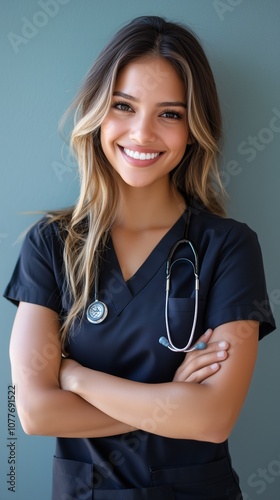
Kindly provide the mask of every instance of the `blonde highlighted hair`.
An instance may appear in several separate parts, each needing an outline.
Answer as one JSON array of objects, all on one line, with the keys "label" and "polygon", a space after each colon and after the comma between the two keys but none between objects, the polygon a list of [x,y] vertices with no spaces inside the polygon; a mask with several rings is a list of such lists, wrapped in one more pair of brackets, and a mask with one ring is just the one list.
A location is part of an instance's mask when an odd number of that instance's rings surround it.
[{"label": "blonde highlighted hair", "polygon": [[71,138],[71,145],[77,158],[81,185],[79,199],[73,208],[50,215],[50,220],[56,220],[66,233],[64,251],[64,265],[72,306],[62,326],[61,332],[62,344],[65,345],[68,333],[74,320],[82,316],[92,295],[93,283],[99,260],[113,224],[118,202],[118,189],[114,171],[110,166],[102,150],[100,140],[100,127],[110,108],[115,82],[119,71],[130,63],[145,56],[163,57],[173,65],[186,87],[186,98],[189,130],[192,142],[186,146],[185,156],[171,174],[173,185],[190,199],[194,199],[211,212],[223,216],[224,210],[220,200],[223,190],[219,175],[217,163],[221,137],[221,116],[216,88],[212,72],[205,54],[199,42],[192,32],[179,23],[169,22],[158,16],[143,16],[133,20],[119,31],[111,40],[98,57],[88,74],[71,108],[75,108],[75,123]]}]

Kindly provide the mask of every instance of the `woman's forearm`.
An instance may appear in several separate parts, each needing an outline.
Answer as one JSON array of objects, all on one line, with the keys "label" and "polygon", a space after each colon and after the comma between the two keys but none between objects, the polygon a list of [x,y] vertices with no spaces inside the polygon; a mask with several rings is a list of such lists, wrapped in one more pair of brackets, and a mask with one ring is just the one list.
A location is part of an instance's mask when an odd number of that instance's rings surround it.
[{"label": "woman's forearm", "polygon": [[[199,384],[186,384],[178,382],[174,382],[159,384],[146,384],[123,379],[82,367],[78,367],[76,374],[76,380],[72,387],[73,391],[87,401],[112,417],[134,427],[153,433],[168,437],[207,440],[209,436],[207,426],[203,434],[203,428],[205,419],[205,413],[199,409],[202,400],[206,403],[207,394],[209,391],[207,387]],[[192,401],[190,408],[186,401]],[[91,391],[94,383],[95,390]]]},{"label": "woman's forearm", "polygon": [[[34,392],[27,397],[22,398],[18,397],[17,405],[19,417],[22,424],[23,428],[27,434],[63,437],[81,438],[88,437],[102,437],[130,432],[135,429],[125,423],[118,421],[96,408],[74,393],[56,388],[42,390],[35,394]],[[19,401],[23,398],[23,402]]]},{"label": "woman's forearm", "polygon": [[241,321],[219,326],[214,334],[219,341],[230,336],[236,337],[241,326],[248,329],[248,336],[239,343],[232,345],[229,357],[223,368],[201,384],[178,382],[174,381],[167,383],[149,384],[128,380],[86,368],[70,360],[68,369],[64,370],[62,386],[72,391],[111,417],[128,425],[160,435],[172,438],[192,439],[205,441],[220,442],[227,439],[238,416],[245,398],[253,371],[257,351],[258,335],[258,325],[253,322],[247,324]]},{"label": "woman's forearm", "polygon": [[21,302],[18,309],[14,323],[10,345],[10,353],[13,382],[16,388],[16,401],[18,414],[23,428],[27,434],[67,437],[99,437],[123,433],[132,430],[130,426],[116,420],[91,405],[77,395],[62,389],[59,384],[59,375],[61,364],[61,346],[59,336],[59,321],[56,313],[45,307],[29,303]]}]

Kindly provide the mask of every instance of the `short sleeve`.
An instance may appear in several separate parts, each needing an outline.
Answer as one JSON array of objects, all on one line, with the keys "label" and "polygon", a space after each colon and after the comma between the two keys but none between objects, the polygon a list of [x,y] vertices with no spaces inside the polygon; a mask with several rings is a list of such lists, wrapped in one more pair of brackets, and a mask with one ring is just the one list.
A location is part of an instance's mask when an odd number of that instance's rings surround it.
[{"label": "short sleeve", "polygon": [[275,329],[275,322],[272,313],[267,293],[262,256],[260,246],[256,235],[246,224],[236,223],[229,231],[219,252],[216,263],[216,269],[210,292],[207,298],[206,319],[206,324],[213,329],[222,324],[230,321],[248,319],[255,320],[260,322],[260,339],[268,334]]},{"label": "short sleeve", "polygon": [[30,229],[23,242],[20,254],[13,273],[11,279],[4,292],[4,297],[10,300],[17,305],[21,301],[42,305],[60,313],[62,309],[60,276],[62,275],[62,255],[61,244],[59,240],[57,227],[55,228],[53,223],[49,225],[44,218]]}]

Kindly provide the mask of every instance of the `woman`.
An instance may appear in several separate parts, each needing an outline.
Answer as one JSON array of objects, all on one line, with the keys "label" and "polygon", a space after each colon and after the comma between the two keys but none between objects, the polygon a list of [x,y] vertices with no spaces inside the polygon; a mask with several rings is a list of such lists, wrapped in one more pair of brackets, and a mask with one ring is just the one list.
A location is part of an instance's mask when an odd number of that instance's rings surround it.
[{"label": "woman", "polygon": [[261,255],[256,236],[246,225],[226,218],[218,194],[220,183],[216,162],[221,134],[220,112],[213,76],[205,55],[194,35],[180,25],[155,17],[139,17],[121,29],[102,52],[89,73],[74,104],[76,119],[71,141],[80,168],[81,188],[79,200],[73,208],[48,216],[34,226],[26,237],[18,263],[5,295],[19,305],[11,338],[11,357],[13,380],[17,388],[17,408],[24,430],[29,434],[58,436],[54,461],[53,499],[203,499],[242,499],[237,476],[232,468],[226,441],[237,419],[247,393],[255,364],[258,340],[276,328],[271,311],[257,310],[267,297]]}]

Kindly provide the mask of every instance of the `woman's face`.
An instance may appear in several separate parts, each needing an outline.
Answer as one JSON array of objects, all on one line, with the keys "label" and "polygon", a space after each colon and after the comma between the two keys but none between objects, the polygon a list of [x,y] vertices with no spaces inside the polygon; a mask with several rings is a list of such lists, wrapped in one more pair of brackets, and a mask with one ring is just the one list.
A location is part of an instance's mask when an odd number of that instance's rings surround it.
[{"label": "woman's face", "polygon": [[144,187],[156,182],[169,178],[169,174],[177,165],[183,157],[189,137],[187,123],[186,98],[184,85],[173,67],[165,58],[145,57],[131,63],[121,70],[117,79],[112,98],[112,105],[101,127],[101,145],[106,156],[111,165],[126,184],[135,187]]}]

